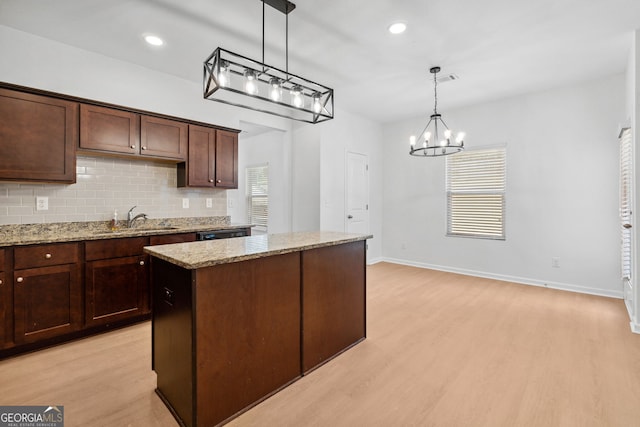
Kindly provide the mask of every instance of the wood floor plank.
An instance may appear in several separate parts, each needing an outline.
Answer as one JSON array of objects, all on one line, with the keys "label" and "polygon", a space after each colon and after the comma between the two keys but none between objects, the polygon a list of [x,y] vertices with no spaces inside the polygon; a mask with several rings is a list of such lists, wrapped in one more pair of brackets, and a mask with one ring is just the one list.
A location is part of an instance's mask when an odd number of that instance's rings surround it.
[{"label": "wood floor plank", "polygon": [[[576,426],[640,426],[640,336],[630,332],[625,304],[620,300],[534,287],[385,263],[367,267],[367,339],[231,422],[229,426]],[[22,356],[0,361],[0,405],[64,404],[67,426],[178,426],[155,392],[155,375],[151,370],[150,326],[149,322]]]}]

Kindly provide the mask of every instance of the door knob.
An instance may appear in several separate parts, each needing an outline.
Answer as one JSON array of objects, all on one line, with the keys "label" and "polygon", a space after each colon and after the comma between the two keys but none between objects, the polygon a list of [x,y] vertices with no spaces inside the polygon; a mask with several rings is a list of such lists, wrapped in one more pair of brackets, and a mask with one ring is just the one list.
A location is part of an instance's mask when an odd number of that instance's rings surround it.
[{"label": "door knob", "polygon": [[348,215],[347,217],[348,219],[352,219],[354,217],[352,215]]}]

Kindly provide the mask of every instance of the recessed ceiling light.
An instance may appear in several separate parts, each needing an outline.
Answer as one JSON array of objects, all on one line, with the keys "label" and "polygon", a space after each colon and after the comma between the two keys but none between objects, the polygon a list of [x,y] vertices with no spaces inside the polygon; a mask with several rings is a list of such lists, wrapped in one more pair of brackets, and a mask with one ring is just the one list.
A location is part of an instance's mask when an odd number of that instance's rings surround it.
[{"label": "recessed ceiling light", "polygon": [[146,35],[145,34],[144,39],[148,44],[155,46],[161,46],[165,43],[164,42],[160,37],[153,35]]},{"label": "recessed ceiling light", "polygon": [[397,22],[392,24],[388,27],[388,31],[392,34],[400,34],[406,31],[407,26],[406,23],[402,22]]}]

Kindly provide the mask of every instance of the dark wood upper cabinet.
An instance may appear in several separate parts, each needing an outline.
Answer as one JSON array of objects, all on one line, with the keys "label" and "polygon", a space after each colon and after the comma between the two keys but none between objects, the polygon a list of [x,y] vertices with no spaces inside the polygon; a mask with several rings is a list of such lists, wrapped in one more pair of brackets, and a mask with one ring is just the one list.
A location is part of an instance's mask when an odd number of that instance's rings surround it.
[{"label": "dark wood upper cabinet", "polygon": [[141,118],[140,128],[141,136],[141,149],[140,154],[146,156],[153,156],[181,160],[183,161],[187,159],[188,124],[182,122],[149,116],[142,115]]},{"label": "dark wood upper cabinet", "polygon": [[75,183],[76,177],[75,148],[78,142],[78,103],[0,88],[0,180]]},{"label": "dark wood upper cabinet", "polygon": [[189,124],[189,141],[187,161],[178,165],[178,187],[238,188],[238,133]]},{"label": "dark wood upper cabinet", "polygon": [[238,188],[238,134],[233,132],[218,130],[216,132],[216,154],[215,183],[216,187],[225,188]]},{"label": "dark wood upper cabinet", "polygon": [[80,142],[79,147],[83,149],[96,150],[114,153],[134,155],[139,153],[139,115],[135,113],[126,111],[84,104],[80,104]]}]

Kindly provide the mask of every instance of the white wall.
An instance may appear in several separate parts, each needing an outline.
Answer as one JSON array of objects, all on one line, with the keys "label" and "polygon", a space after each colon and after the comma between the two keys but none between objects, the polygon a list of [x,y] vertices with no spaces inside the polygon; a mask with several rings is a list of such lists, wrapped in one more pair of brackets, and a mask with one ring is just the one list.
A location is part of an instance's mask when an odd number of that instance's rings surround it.
[{"label": "white wall", "polygon": [[[580,85],[521,96],[453,111],[441,111],[451,128],[466,130],[467,136],[465,142],[468,149],[506,143],[507,151],[506,241],[446,237],[445,158],[414,158],[408,155],[408,136],[422,129],[428,118],[423,116],[384,127],[384,167],[383,254],[385,258],[400,262],[477,275],[619,297],[622,289],[619,278],[618,165],[617,126],[624,117],[624,76],[619,75]],[[560,268],[551,268],[551,257],[559,257]]]},{"label": "white wall", "polygon": [[368,240],[368,249],[367,258],[370,263],[379,260],[382,254],[382,204],[383,200],[382,187],[382,125],[357,115],[344,111],[337,110],[335,119],[322,127],[320,159],[321,157],[320,220],[322,230],[341,231],[347,231],[346,214],[346,158],[347,152],[354,152],[367,155],[369,162],[369,232],[374,237]]},{"label": "white wall", "polygon": [[244,137],[242,132],[240,135],[239,148],[239,183],[238,190],[227,191],[230,204],[228,211],[232,221],[236,223],[248,223],[245,189],[246,183],[246,176],[245,171],[247,167],[263,164],[269,164],[269,202],[268,233],[273,234],[291,231],[291,142],[288,133],[276,130],[249,137]]},{"label": "white wall", "polygon": [[323,123],[311,126],[303,124],[295,124],[293,132],[292,141],[292,202],[293,206],[292,219],[292,231],[312,231],[321,229],[320,218],[320,149],[321,127],[327,125]]}]

